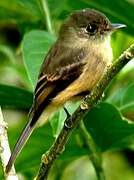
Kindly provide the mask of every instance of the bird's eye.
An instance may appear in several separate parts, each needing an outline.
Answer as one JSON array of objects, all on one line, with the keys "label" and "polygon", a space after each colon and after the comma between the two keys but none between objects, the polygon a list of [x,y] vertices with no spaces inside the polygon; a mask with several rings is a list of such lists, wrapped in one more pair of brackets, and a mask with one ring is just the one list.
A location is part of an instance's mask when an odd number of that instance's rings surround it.
[{"label": "bird's eye", "polygon": [[89,24],[86,28],[86,32],[91,33],[89,34],[94,35],[97,31],[97,26],[94,24]]}]

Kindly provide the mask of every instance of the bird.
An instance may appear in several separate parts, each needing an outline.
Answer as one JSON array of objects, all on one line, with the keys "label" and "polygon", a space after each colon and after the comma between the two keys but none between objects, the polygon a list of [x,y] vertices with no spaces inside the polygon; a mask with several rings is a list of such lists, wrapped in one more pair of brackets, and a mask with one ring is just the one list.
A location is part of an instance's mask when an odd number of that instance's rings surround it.
[{"label": "bird", "polygon": [[21,134],[12,152],[6,167],[6,173],[10,173],[9,172],[14,162],[31,134],[36,127],[42,124],[47,122],[51,114],[61,107],[68,101],[73,101],[82,99],[85,95],[89,94],[94,87],[100,79],[104,73],[106,69],[112,62],[113,56],[112,49],[110,43],[111,32],[117,29],[125,27],[125,24],[112,24],[108,18],[102,13],[96,10],[87,8],[88,9],[77,10],[70,14],[64,21],[61,25],[58,35],[57,39],[48,52],[41,67],[38,78],[34,93],[33,103],[28,116],[28,121]]}]

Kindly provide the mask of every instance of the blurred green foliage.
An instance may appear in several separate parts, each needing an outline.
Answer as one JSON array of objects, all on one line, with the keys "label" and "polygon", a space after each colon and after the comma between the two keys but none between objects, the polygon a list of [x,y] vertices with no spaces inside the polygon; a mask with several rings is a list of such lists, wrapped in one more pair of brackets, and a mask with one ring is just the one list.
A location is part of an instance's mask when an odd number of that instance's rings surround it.
[{"label": "blurred green foliage", "polygon": [[[134,25],[133,21],[134,9],[134,4],[132,0],[81,0],[64,0],[60,1],[56,0],[48,0],[48,6],[50,13],[52,25],[55,35],[48,32],[46,23],[44,18],[46,13],[42,11],[40,3],[36,0],[8,0],[4,1],[0,1],[0,104],[3,109],[16,109],[25,111],[29,110],[32,103],[32,94],[37,78],[40,66],[48,50],[56,38],[60,25],[66,16],[75,10],[85,8],[95,8],[105,13],[112,22],[127,24],[127,28],[113,34],[112,36],[111,43],[113,48],[114,60],[127,48],[134,42]],[[87,115],[84,120],[86,126],[93,138],[100,152],[130,149],[134,149],[134,125],[132,121],[134,120],[134,63],[132,60],[113,80],[105,92],[104,103],[100,104],[90,112]],[[32,179],[38,170],[41,154],[50,147],[55,137],[57,136],[63,125],[65,117],[63,110],[59,110],[51,119],[50,123],[39,129],[34,132],[21,154],[16,161],[16,169],[24,175],[25,179]],[[64,176],[64,169],[75,159],[84,155],[90,155],[83,142],[78,128],[73,134],[68,143],[64,152],[55,163],[50,175],[50,179],[62,179]],[[25,125],[18,118],[18,122],[9,128],[9,139],[12,148],[16,141],[16,140],[20,133],[20,129]],[[67,107],[71,113],[76,109],[77,105],[67,105]],[[95,179],[95,174],[90,175],[91,179]],[[119,180],[123,180],[123,177],[117,176]],[[127,178],[127,180],[131,179],[128,172]],[[116,178],[110,174],[107,178],[109,180],[111,175],[116,180]],[[0,179],[2,179],[2,172],[1,170]],[[9,121],[9,127],[13,122]],[[134,173],[131,173],[131,177],[134,177]],[[62,172],[58,170],[59,168],[63,170]],[[82,175],[81,177],[74,179],[82,179]]]}]

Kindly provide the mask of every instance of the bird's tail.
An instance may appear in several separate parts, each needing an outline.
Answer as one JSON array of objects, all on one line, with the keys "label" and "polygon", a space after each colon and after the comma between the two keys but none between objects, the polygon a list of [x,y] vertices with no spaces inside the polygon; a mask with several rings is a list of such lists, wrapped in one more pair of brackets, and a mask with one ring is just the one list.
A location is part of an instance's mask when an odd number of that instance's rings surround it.
[{"label": "bird's tail", "polygon": [[34,124],[32,127],[31,125],[31,121],[29,121],[23,130],[22,133],[19,138],[14,148],[9,160],[7,165],[6,168],[6,172],[7,174],[10,170],[13,164],[17,157],[17,156],[25,144],[32,132],[34,128]]},{"label": "bird's tail", "polygon": [[18,155],[23,147],[27,141],[33,130],[34,130],[35,126],[37,127],[45,123],[47,123],[48,119],[48,117],[49,117],[51,113],[55,111],[55,107],[51,106],[51,105],[44,109],[46,110],[43,113],[44,107],[45,106],[41,107],[40,105],[38,110],[37,108],[35,112],[35,110],[34,103],[29,113],[29,120],[22,132],[14,148],[12,153],[11,154],[10,158],[6,167],[6,172],[7,174],[10,170]]}]

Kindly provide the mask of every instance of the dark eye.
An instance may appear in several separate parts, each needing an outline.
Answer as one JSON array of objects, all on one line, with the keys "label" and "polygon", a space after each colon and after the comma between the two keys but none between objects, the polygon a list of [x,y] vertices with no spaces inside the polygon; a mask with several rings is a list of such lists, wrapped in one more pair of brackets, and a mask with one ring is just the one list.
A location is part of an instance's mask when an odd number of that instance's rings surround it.
[{"label": "dark eye", "polygon": [[86,27],[86,31],[92,35],[94,35],[97,31],[97,26],[94,24],[90,24]]}]

